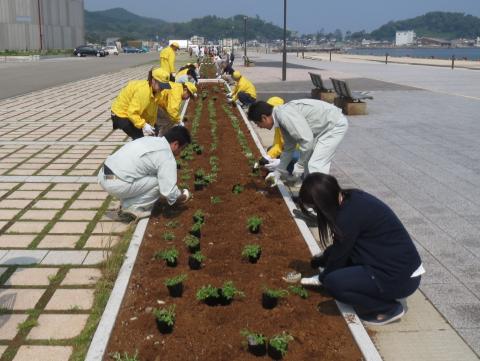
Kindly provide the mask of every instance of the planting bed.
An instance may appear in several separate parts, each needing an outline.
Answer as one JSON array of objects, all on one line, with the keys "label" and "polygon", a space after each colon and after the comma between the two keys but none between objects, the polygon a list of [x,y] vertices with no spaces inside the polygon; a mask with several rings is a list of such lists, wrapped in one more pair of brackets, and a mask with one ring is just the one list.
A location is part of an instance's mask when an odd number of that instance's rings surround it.
[{"label": "planting bed", "polygon": [[[104,360],[111,360],[115,352],[134,354],[138,350],[138,360],[146,361],[233,360],[254,360],[259,359],[246,351],[245,338],[239,332],[245,329],[270,337],[285,331],[293,336],[285,360],[361,360],[361,355],[344,321],[331,298],[311,290],[306,300],[292,293],[279,301],[279,305],[271,310],[264,309],[261,304],[263,287],[288,289],[288,284],[281,280],[287,271],[296,270],[308,275],[314,274],[309,265],[310,254],[279,193],[264,186],[262,177],[252,175],[248,159],[260,158],[258,152],[236,109],[226,105],[223,84],[202,84],[199,99],[190,103],[187,115],[197,141],[204,148],[201,155],[194,154],[191,160],[184,161],[179,172],[179,183],[185,182],[193,191],[195,173],[200,167],[208,174],[213,172],[211,156],[218,157],[218,173],[216,179],[202,190],[194,192],[194,199],[184,207],[171,210],[157,208],[150,220]],[[192,216],[198,208],[205,212],[205,223],[201,230],[201,251],[206,258],[200,270],[190,270],[188,266],[189,251],[183,241],[193,223]],[[206,285],[221,286],[227,281],[232,281],[246,296],[235,298],[230,305],[212,307],[196,299],[197,290]],[[176,320],[172,334],[162,334],[157,330],[153,309],[176,304]],[[183,296],[172,298],[164,284],[165,279],[186,273],[188,277],[183,284]],[[179,251],[178,266],[168,268],[164,261],[153,256],[157,253],[173,246]],[[259,244],[263,250],[257,263],[249,263],[241,254],[246,244]],[[247,219],[256,215],[263,220],[258,234],[251,234],[247,228]]]}]

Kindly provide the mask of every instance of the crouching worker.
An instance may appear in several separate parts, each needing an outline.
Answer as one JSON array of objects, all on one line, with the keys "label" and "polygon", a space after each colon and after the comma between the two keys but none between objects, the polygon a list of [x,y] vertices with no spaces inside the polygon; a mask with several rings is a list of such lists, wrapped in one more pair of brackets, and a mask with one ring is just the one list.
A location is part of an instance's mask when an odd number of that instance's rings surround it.
[{"label": "crouching worker", "polygon": [[135,80],[131,81],[122,89],[117,97],[112,103],[111,114],[113,129],[122,129],[127,135],[133,139],[137,139],[147,135],[155,135],[155,125],[157,118],[159,95],[166,89],[172,89],[169,80],[169,73],[159,68],[149,71],[148,80]]},{"label": "crouching worker", "polygon": [[239,101],[241,106],[248,107],[256,101],[257,94],[256,93],[256,89],[252,82],[245,77],[238,71],[234,71],[232,75],[233,80],[236,81],[236,85],[231,93],[227,94],[227,101],[235,105]]},{"label": "crouching worker", "polygon": [[357,189],[341,189],[336,179],[330,175],[319,173],[312,173],[306,177],[300,190],[299,196],[301,208],[312,208],[316,211],[320,238],[324,245],[331,234],[334,242],[324,250],[323,254],[312,259],[312,265],[324,268],[320,274],[313,277],[300,279],[303,285],[316,286],[323,284],[326,290],[336,299],[353,306],[362,320],[369,325],[383,325],[394,321],[402,317],[405,311],[398,299],[405,298],[413,294],[420,284],[421,275],[425,272],[419,255],[406,229],[391,209],[380,200],[369,194]]},{"label": "crouching worker", "polygon": [[113,154],[108,157],[98,175],[98,183],[110,194],[121,201],[119,216],[124,222],[149,217],[156,201],[163,198],[170,205],[187,202],[191,197],[187,189],[179,190],[176,184],[177,180],[177,168],[175,156],[179,155],[182,149],[191,142],[189,131],[183,127],[174,127],[167,132],[164,137],[144,137],[126,144]]}]

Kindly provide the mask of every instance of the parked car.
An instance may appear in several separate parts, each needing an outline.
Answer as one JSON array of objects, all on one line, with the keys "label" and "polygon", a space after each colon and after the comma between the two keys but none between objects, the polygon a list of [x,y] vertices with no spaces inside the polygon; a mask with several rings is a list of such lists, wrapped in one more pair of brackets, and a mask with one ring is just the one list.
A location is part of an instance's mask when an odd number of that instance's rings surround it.
[{"label": "parked car", "polygon": [[116,46],[107,46],[102,49],[106,52],[107,55],[119,55],[119,54],[118,50]]},{"label": "parked car", "polygon": [[123,50],[124,53],[139,53],[141,52],[138,48],[132,47],[124,47]]},{"label": "parked car", "polygon": [[105,57],[105,53],[106,52],[101,49],[96,48],[92,46],[83,45],[78,47],[74,49],[73,54],[78,57],[89,56]]}]

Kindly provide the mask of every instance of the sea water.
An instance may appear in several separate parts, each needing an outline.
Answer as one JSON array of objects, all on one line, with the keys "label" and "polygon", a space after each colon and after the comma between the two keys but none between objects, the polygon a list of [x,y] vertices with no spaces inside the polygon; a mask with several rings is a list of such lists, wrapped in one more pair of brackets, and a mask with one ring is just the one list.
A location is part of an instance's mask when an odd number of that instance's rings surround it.
[{"label": "sea water", "polygon": [[434,58],[439,59],[450,59],[455,55],[455,59],[472,60],[480,60],[480,47],[462,48],[431,48],[418,47],[414,48],[358,48],[345,50],[350,54],[364,55],[385,56],[387,52],[389,56],[400,57]]}]

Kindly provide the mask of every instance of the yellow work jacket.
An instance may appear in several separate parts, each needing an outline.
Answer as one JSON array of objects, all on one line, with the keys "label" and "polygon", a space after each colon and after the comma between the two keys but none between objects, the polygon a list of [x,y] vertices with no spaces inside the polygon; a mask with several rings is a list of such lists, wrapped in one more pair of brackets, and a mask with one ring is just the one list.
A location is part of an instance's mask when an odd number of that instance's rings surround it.
[{"label": "yellow work jacket", "polygon": [[274,138],[272,147],[271,147],[267,153],[269,157],[273,158],[274,159],[280,157],[281,154],[283,150],[284,142],[281,132],[280,128],[275,128],[274,133]]},{"label": "yellow work jacket", "polygon": [[183,75],[187,75],[187,73],[189,69],[190,68],[186,68],[182,70],[180,70],[176,73],[176,77],[179,77]]},{"label": "yellow work jacket", "polygon": [[171,118],[173,122],[178,123],[180,122],[180,110],[183,99],[182,100],[183,90],[183,84],[170,82],[171,89],[167,89],[162,91],[160,95],[158,105],[166,111]]},{"label": "yellow work jacket", "polygon": [[175,63],[176,55],[174,50],[169,46],[161,50],[160,55],[160,67],[165,70],[169,73],[174,73],[175,71]]},{"label": "yellow work jacket", "polygon": [[233,101],[237,101],[238,99],[238,93],[240,92],[244,92],[248,94],[252,97],[256,99],[256,89],[252,82],[243,76],[238,80],[238,81],[233,91],[232,96]]},{"label": "yellow work jacket", "polygon": [[155,127],[157,116],[158,105],[157,104],[159,95],[155,96],[147,80],[134,80],[129,82],[120,92],[112,104],[111,111],[120,118],[127,118],[132,122],[135,127],[140,129],[147,123]]}]

